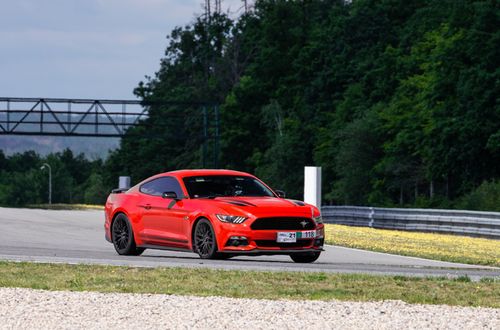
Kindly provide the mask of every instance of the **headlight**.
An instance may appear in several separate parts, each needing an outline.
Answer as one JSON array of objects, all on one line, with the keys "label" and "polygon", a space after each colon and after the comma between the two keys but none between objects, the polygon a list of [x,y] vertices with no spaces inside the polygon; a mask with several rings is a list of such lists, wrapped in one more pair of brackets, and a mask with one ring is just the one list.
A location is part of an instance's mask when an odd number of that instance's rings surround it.
[{"label": "headlight", "polygon": [[243,223],[246,219],[246,218],[241,216],[227,215],[217,214],[216,217],[222,222],[228,223],[239,224]]},{"label": "headlight", "polygon": [[320,215],[316,217],[313,217],[313,221],[314,220],[316,224],[323,224],[322,216]]}]

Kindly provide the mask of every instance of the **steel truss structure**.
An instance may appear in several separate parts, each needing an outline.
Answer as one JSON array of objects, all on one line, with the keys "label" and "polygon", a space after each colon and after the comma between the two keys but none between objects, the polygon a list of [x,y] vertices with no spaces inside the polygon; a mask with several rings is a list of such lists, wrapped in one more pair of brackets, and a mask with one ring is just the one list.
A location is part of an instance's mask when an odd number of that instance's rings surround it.
[{"label": "steel truss structure", "polygon": [[124,135],[127,128],[138,124],[148,116],[148,109],[152,106],[197,106],[201,108],[209,107],[214,105],[192,102],[188,103],[176,102],[147,102],[135,100],[112,100],[78,99],[40,98],[24,98],[0,97],[0,134],[19,135],[49,135],[103,137],[120,137]]},{"label": "steel truss structure", "polygon": [[[201,110],[195,113],[200,130],[200,136],[196,138],[202,144],[202,151],[203,167],[207,165],[209,157],[209,140],[213,140],[213,165],[217,167],[219,143],[219,127],[220,123],[218,105],[202,102],[181,102],[159,101],[152,102],[133,100],[81,99],[0,97],[0,135],[66,136],[89,137],[123,137],[130,127],[143,125],[147,127],[154,125],[146,121],[149,115],[148,110],[154,107],[175,107],[180,110],[176,117],[184,118],[185,114],[181,111],[188,108]],[[156,128],[161,125],[160,130],[175,130],[175,123],[165,125],[155,124]],[[156,138],[145,133],[145,137]]]}]

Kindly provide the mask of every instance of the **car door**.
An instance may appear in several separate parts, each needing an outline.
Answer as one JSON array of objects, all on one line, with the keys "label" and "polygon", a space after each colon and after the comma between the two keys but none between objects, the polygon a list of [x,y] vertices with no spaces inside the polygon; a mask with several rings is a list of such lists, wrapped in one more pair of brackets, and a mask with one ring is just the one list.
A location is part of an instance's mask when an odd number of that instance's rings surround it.
[{"label": "car door", "polygon": [[[154,179],[141,185],[139,191],[143,195],[141,199],[142,219],[144,229],[141,236],[145,243],[148,244],[182,248],[188,248],[188,229],[189,222],[187,219],[188,211],[184,209],[183,197],[183,192],[179,183],[175,177],[166,176]],[[162,197],[164,192],[175,192],[180,200],[176,200]]]}]

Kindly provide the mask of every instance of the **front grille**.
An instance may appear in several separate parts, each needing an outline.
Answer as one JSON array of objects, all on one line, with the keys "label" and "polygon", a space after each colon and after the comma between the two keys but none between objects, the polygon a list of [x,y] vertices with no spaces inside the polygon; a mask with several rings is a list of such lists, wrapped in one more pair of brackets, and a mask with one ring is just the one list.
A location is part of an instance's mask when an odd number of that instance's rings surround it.
[{"label": "front grille", "polygon": [[[254,221],[251,225],[251,229],[256,230],[309,230],[314,229],[314,223],[311,218],[293,217],[270,217],[268,218],[259,218]],[[301,225],[306,222],[305,226]]]},{"label": "front grille", "polygon": [[287,243],[281,243],[277,242],[274,240],[255,240],[256,245],[259,247],[272,247],[287,248],[291,248],[308,247],[312,245],[312,240],[310,239],[306,239],[308,240],[298,240],[297,242]]}]

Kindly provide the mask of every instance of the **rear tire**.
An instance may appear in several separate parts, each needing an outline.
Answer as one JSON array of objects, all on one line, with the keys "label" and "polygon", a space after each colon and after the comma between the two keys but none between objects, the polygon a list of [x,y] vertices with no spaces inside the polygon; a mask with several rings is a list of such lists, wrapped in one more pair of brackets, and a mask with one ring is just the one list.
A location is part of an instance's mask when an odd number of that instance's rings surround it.
[{"label": "rear tire", "polygon": [[297,263],[311,263],[317,260],[319,257],[321,253],[319,252],[307,252],[303,253],[291,254],[290,256],[293,261]]},{"label": "rear tire", "polygon": [[134,238],[133,230],[131,225],[127,217],[123,213],[116,216],[113,222],[111,230],[112,236],[112,241],[115,249],[118,254],[123,255],[128,255],[137,256],[143,253],[145,249],[137,247]]}]

